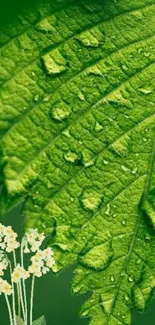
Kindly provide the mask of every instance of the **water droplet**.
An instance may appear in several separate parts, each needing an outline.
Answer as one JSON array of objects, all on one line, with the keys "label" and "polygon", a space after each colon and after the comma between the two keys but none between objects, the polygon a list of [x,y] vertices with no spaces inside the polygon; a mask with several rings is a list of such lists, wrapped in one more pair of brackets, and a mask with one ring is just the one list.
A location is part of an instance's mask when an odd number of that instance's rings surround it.
[{"label": "water droplet", "polygon": [[137,166],[136,168],[135,166],[131,171],[132,174],[136,174],[138,170]]},{"label": "water droplet", "polygon": [[101,205],[102,201],[102,195],[95,190],[96,189],[91,188],[90,189],[84,190],[81,198],[81,202],[83,206],[86,210],[93,211],[94,211]]},{"label": "water droplet", "polygon": [[129,296],[126,294],[124,297],[125,301],[129,301]]},{"label": "water droplet", "polygon": [[70,110],[69,105],[68,107],[65,103],[61,102],[56,104],[54,105],[56,106],[52,107],[50,114],[52,118],[59,122],[61,122],[68,118],[68,117],[70,114]]},{"label": "water droplet", "polygon": [[85,98],[82,92],[80,90],[78,93],[78,97],[82,102],[83,100],[84,102]]},{"label": "water droplet", "polygon": [[124,277],[125,276],[125,272],[121,272],[121,276]]},{"label": "water droplet", "polygon": [[147,142],[147,138],[143,138],[143,141],[146,142]]},{"label": "water droplet", "polygon": [[96,66],[92,66],[94,67],[89,68],[87,73],[89,74],[87,75],[91,75],[92,73],[92,75],[101,76],[103,77],[103,75],[99,68]]},{"label": "water droplet", "polygon": [[126,226],[126,220],[123,220],[122,223],[123,226]]},{"label": "water droplet", "polygon": [[68,138],[72,136],[71,135],[68,128],[66,129],[61,133],[64,135]]},{"label": "water droplet", "polygon": [[152,54],[149,52],[144,52],[144,56],[147,57],[148,57]]},{"label": "water droplet", "polygon": [[115,277],[113,276],[112,275],[110,279],[113,283],[115,281]]},{"label": "water droplet", "polygon": [[145,239],[147,241],[151,240],[151,238],[148,234],[147,236],[146,234]]},{"label": "water droplet", "polygon": [[129,276],[128,279],[129,282],[133,282],[133,277]]},{"label": "water droplet", "polygon": [[138,48],[137,52],[139,53],[137,54],[141,54],[143,51],[143,49],[142,48]]},{"label": "water droplet", "polygon": [[75,38],[84,46],[87,47],[94,47],[94,48],[99,46],[99,45],[104,43],[105,41],[105,35],[101,32],[99,28],[95,27],[97,28],[93,28],[93,31],[89,30],[83,32]]},{"label": "water droplet", "polygon": [[110,263],[111,259],[113,255],[113,251],[110,242],[107,242],[100,245],[94,247],[85,255],[81,258],[80,262],[84,265],[92,268],[96,270],[102,270],[106,268],[107,268]]},{"label": "water droplet", "polygon": [[53,185],[52,182],[48,181],[47,184],[47,188],[50,189],[54,186]]},{"label": "water droplet", "polygon": [[121,164],[121,169],[126,172],[130,171],[129,170],[126,166],[122,165]]},{"label": "water droplet", "polygon": [[95,124],[95,130],[96,132],[100,132],[103,128],[103,126],[97,122]]},{"label": "water droplet", "polygon": [[34,101],[36,102],[39,101],[40,95],[38,94],[37,93],[34,97]]},{"label": "water droplet", "polygon": [[79,159],[78,155],[75,153],[71,151],[68,151],[68,152],[64,154],[64,156],[65,160],[71,163],[76,163]]},{"label": "water droplet", "polygon": [[66,71],[67,69],[67,64],[66,60],[60,53],[57,49],[52,52],[46,54],[42,57],[46,71],[49,75],[55,75],[60,74]]},{"label": "water droplet", "polygon": [[138,265],[141,264],[141,259],[139,257],[136,261],[137,266]]},{"label": "water droplet", "polygon": [[94,157],[92,153],[93,152],[88,151],[90,150],[84,149],[86,150],[82,151],[82,160],[85,167],[88,167],[94,165]]},{"label": "water droplet", "polygon": [[125,71],[129,70],[127,69],[129,68],[125,65],[122,65],[122,69]]},{"label": "water droplet", "polygon": [[56,30],[54,28],[49,22],[48,19],[45,19],[43,20],[36,25],[36,29],[41,32],[44,33],[48,33]]},{"label": "water droplet", "polygon": [[106,166],[109,162],[109,161],[104,159],[103,162]]},{"label": "water droplet", "polygon": [[105,214],[109,216],[110,214],[111,208],[110,204],[107,204],[107,207],[105,211]]},{"label": "water droplet", "polygon": [[147,95],[153,92],[153,90],[145,88],[139,88],[138,90],[142,93],[146,95]]}]

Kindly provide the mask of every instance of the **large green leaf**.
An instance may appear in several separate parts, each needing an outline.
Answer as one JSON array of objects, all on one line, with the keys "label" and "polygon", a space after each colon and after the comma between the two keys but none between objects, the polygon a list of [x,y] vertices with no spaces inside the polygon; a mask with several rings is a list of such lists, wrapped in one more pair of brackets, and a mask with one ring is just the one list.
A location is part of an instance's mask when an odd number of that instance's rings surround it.
[{"label": "large green leaf", "polygon": [[1,204],[4,213],[21,199],[26,198],[23,212],[26,216],[26,226],[38,228],[52,234],[50,242],[54,249],[57,262],[56,271],[72,263],[77,262],[73,286],[74,293],[91,292],[91,296],[82,309],[82,316],[91,316],[91,325],[112,325],[131,324],[131,309],[145,310],[155,286],[155,239],[149,210],[155,175],[154,168],[155,108],[155,0],[119,0],[59,1],[54,0],[49,4],[41,4],[29,13],[25,13],[1,32],[1,104],[0,125],[2,141],[3,185],[4,189]]}]

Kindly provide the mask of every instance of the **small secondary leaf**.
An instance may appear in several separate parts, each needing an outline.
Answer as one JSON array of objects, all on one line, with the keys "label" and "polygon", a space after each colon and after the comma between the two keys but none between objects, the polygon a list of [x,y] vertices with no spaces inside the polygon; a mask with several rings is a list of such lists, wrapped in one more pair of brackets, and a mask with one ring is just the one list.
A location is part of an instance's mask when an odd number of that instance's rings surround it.
[{"label": "small secondary leaf", "polygon": [[16,316],[17,325],[24,325],[25,324],[22,318],[18,316]]},{"label": "small secondary leaf", "polygon": [[34,321],[33,320],[33,325],[46,325],[46,321],[44,316],[41,316],[40,318]]},{"label": "small secondary leaf", "polygon": [[148,306],[155,284],[155,201],[154,197],[155,179],[155,147],[154,143],[155,135],[155,5],[154,0],[51,0],[45,1],[41,0],[30,12],[25,12],[10,25],[6,25],[0,33],[0,53],[1,57],[0,70],[0,101],[1,163],[3,192],[1,198],[1,209],[4,213],[14,205],[24,199],[23,213],[26,217],[26,227],[35,227],[51,235],[50,244],[54,249],[56,261],[55,272],[73,263],[77,265],[72,286],[74,293],[91,292],[91,296],[82,308],[81,315],[90,317],[90,325],[131,325],[131,309],[143,310]]}]

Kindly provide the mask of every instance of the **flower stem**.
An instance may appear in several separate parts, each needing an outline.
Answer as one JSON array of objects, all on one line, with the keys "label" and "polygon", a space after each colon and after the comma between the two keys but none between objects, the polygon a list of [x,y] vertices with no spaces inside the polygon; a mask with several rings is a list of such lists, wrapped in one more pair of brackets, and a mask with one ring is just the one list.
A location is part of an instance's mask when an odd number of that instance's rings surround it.
[{"label": "flower stem", "polygon": [[22,290],[21,279],[19,282],[19,286],[20,298],[22,310],[24,321],[25,325],[27,325],[27,323],[25,313],[24,303],[23,298],[23,294]]},{"label": "flower stem", "polygon": [[31,292],[30,308],[30,325],[32,325],[33,321],[33,305],[34,291],[35,278],[34,274],[32,277]]},{"label": "flower stem", "polygon": [[[25,313],[25,319],[27,325],[28,312],[27,311],[27,301],[26,290],[25,281],[23,277],[22,281],[23,291],[24,299]],[[23,250],[23,241],[22,239],[21,246],[21,265],[24,269],[24,265]]]},{"label": "flower stem", "polygon": [[6,301],[6,303],[8,308],[10,323],[10,325],[13,325],[13,319],[10,305],[9,300],[6,294],[4,294]]},{"label": "flower stem", "polygon": [[11,277],[12,291],[13,289],[12,296],[12,305],[13,313],[14,325],[17,325],[16,317],[16,313],[15,298],[15,289],[14,284],[12,278],[12,272],[13,274],[12,269],[11,262],[9,262],[10,269]]}]

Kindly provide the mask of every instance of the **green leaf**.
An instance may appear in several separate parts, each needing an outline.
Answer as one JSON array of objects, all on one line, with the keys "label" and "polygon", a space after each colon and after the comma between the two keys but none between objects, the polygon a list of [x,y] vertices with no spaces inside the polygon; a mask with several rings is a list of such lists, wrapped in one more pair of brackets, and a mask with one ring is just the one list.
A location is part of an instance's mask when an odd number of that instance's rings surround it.
[{"label": "green leaf", "polygon": [[44,316],[41,316],[40,318],[34,321],[33,320],[33,325],[46,325],[46,321]]},{"label": "green leaf", "polygon": [[81,315],[91,317],[90,325],[112,325],[131,324],[131,309],[144,310],[148,305],[155,286],[155,245],[154,226],[150,226],[151,214],[148,210],[148,204],[154,208],[150,194],[155,186],[154,152],[155,124],[155,9],[154,0],[107,0],[101,1],[51,0],[50,4],[43,1],[33,10],[24,13],[11,24],[7,25],[1,33],[0,40],[1,47],[0,90],[1,109],[0,120],[3,175],[3,194],[1,198],[1,207],[3,213],[25,198],[23,213],[26,217],[26,227],[35,227],[51,235],[50,244],[54,249],[56,261],[55,272],[73,263],[77,263],[72,287],[74,293],[91,292],[91,296],[82,308]]},{"label": "green leaf", "polygon": [[16,316],[17,325],[24,325],[25,324],[22,318],[18,316]]}]

